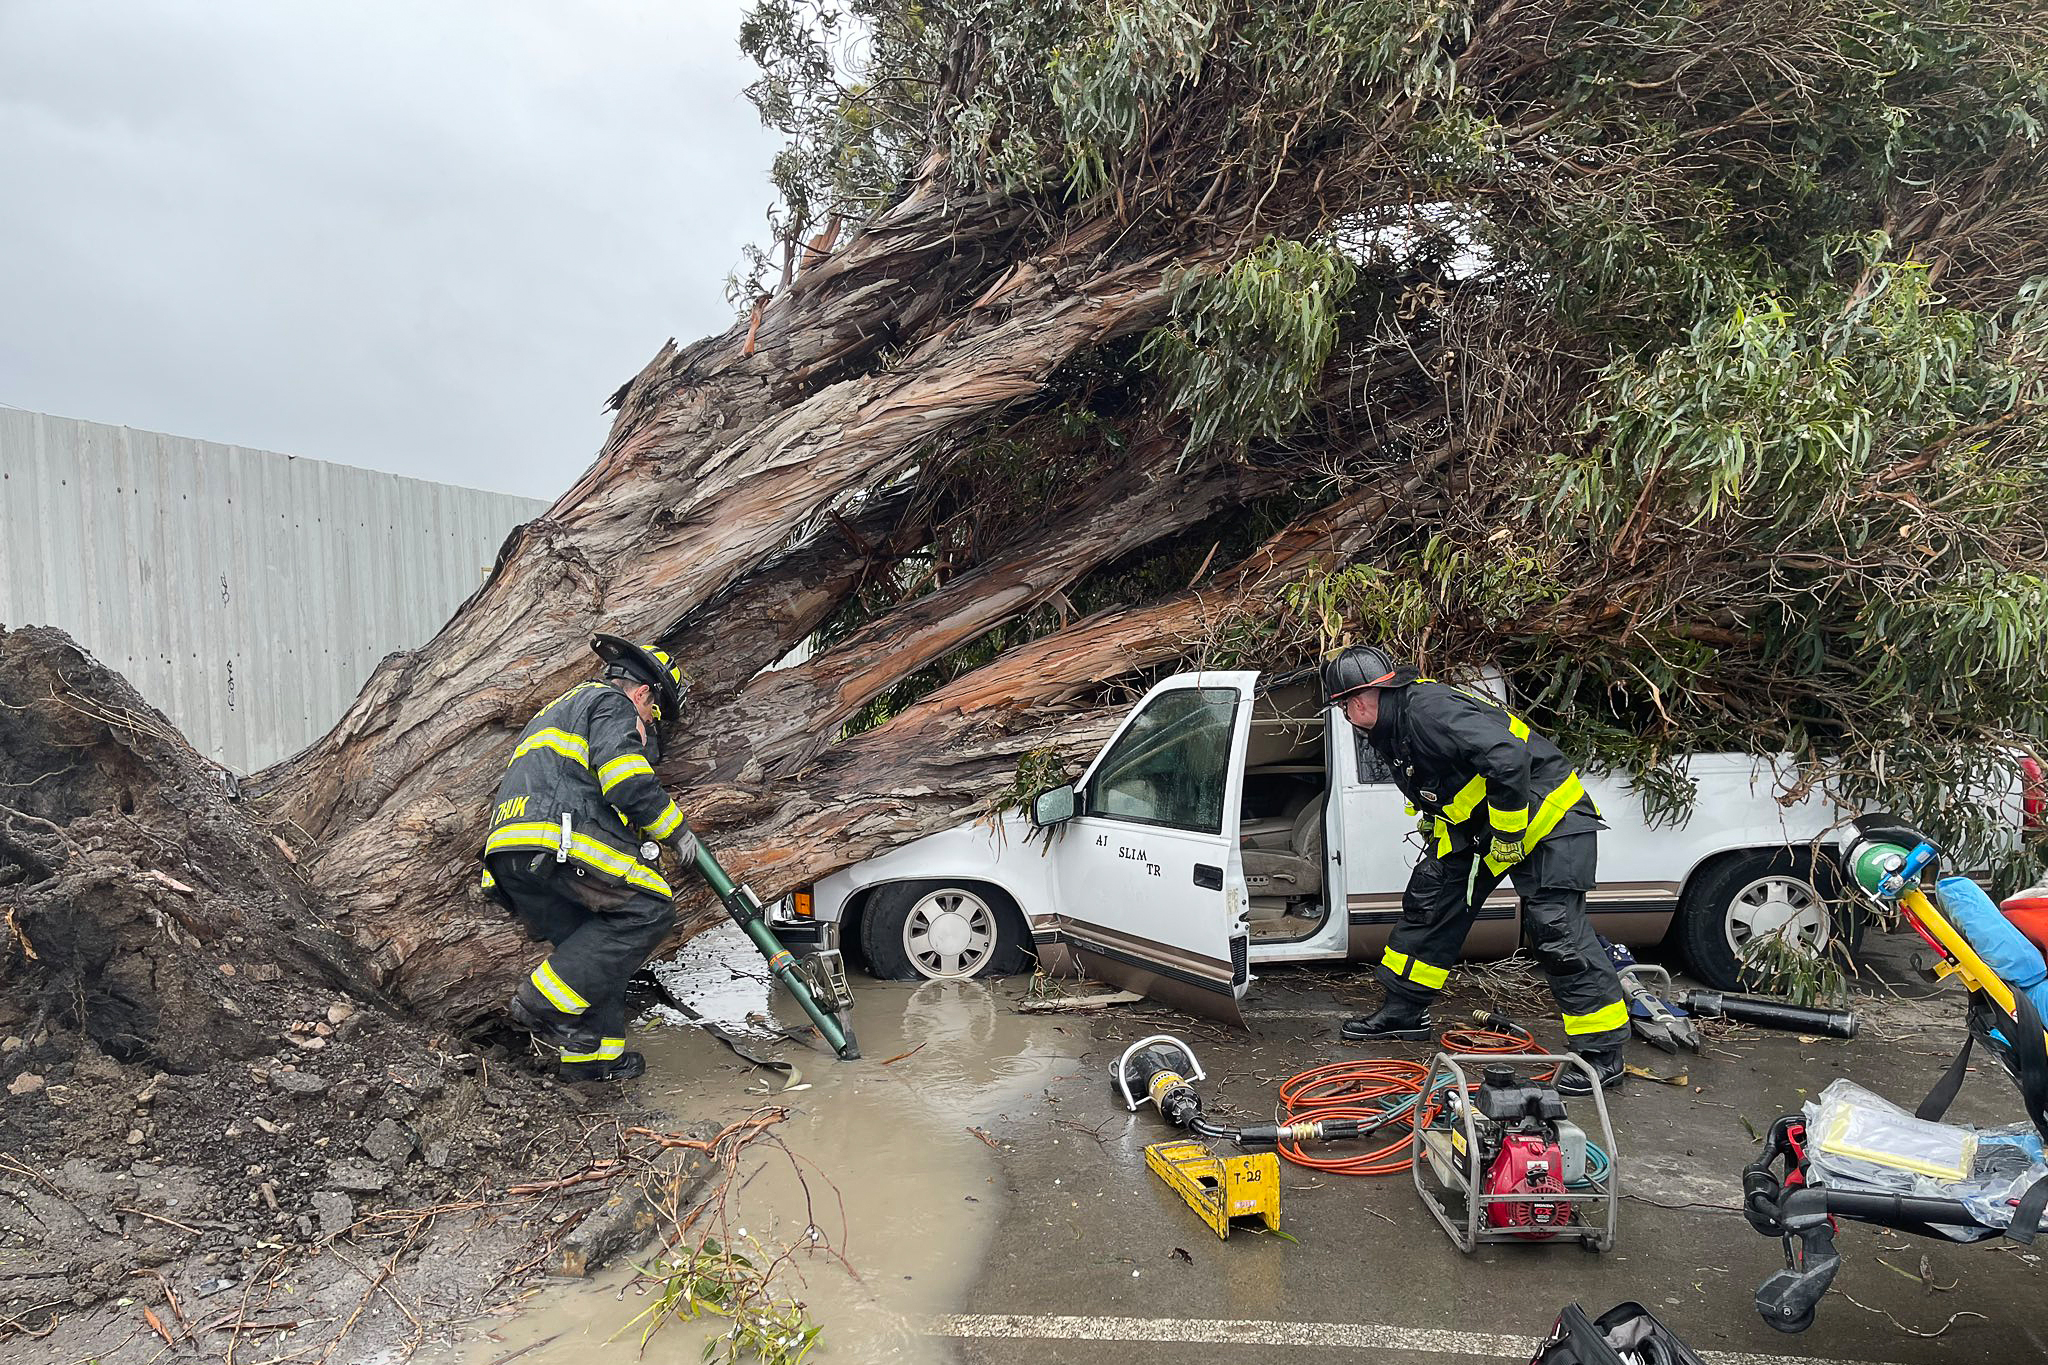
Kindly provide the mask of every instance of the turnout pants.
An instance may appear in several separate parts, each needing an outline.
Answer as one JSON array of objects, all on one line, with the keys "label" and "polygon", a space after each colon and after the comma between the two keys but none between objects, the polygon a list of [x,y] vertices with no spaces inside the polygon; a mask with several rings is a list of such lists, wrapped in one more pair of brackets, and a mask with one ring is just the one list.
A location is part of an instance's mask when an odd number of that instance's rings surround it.
[{"label": "turnout pants", "polygon": [[[1522,900],[1522,937],[1547,977],[1573,1051],[1619,1048],[1628,1036],[1627,1012],[1618,978],[1587,917],[1584,896],[1595,885],[1596,835],[1590,832],[1542,840],[1509,873]],[[1477,848],[1426,857],[1414,869],[1404,895],[1402,914],[1375,974],[1389,993],[1426,1004],[1444,987],[1480,906],[1503,878],[1487,869]]]},{"label": "turnout pants", "polygon": [[530,938],[552,942],[555,950],[530,973],[518,996],[535,1014],[559,1016],[594,1036],[590,1051],[562,1050],[563,1062],[610,1060],[624,1054],[627,984],[674,924],[674,910],[670,901],[628,885],[611,882],[574,862],[558,863],[547,854],[535,872],[533,851],[514,850],[492,855],[487,863],[499,889]]}]

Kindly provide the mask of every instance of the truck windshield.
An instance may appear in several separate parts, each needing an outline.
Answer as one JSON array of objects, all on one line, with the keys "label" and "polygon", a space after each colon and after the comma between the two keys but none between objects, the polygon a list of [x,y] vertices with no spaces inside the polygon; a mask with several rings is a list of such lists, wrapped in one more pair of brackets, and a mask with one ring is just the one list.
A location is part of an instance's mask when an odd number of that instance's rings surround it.
[{"label": "truck windshield", "polygon": [[1234,689],[1190,688],[1162,693],[1141,711],[1104,757],[1088,784],[1086,813],[1207,833],[1220,833],[1238,694]]}]

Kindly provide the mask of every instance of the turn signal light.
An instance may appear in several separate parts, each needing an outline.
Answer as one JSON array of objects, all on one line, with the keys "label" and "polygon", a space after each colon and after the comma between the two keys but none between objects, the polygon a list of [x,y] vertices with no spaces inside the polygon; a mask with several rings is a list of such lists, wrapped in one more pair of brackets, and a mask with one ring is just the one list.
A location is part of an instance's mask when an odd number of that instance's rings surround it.
[{"label": "turn signal light", "polygon": [[801,917],[812,917],[814,912],[813,903],[813,894],[809,889],[796,891],[792,896],[792,908],[795,915]]}]

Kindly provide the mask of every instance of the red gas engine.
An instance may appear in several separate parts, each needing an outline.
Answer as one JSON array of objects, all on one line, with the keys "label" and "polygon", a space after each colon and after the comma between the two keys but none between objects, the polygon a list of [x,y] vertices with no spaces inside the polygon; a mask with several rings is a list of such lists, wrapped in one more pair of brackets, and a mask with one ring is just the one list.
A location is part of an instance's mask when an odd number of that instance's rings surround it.
[{"label": "red gas engine", "polygon": [[[1504,1060],[1486,1058],[1477,1085],[1470,1082],[1459,1063],[1483,1059],[1440,1053],[1432,1065],[1428,1094],[1444,1097],[1432,1121],[1415,1129],[1415,1182],[1428,1207],[1463,1251],[1485,1242],[1539,1242],[1565,1236],[1602,1251],[1613,1242],[1615,1205],[1611,1176],[1612,1131],[1600,1092],[1589,1097],[1601,1139],[1597,1146],[1571,1117],[1562,1098],[1550,1084],[1526,1079]],[[1523,1053],[1508,1060],[1583,1065],[1579,1060]]]}]

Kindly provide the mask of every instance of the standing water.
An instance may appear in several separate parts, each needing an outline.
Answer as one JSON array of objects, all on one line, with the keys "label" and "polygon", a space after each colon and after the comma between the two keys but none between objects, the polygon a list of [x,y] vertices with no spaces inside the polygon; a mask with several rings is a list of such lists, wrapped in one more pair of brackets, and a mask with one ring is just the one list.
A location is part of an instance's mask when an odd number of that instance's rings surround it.
[{"label": "standing water", "polygon": [[[749,1065],[677,1012],[657,1007],[629,1043],[648,1059],[637,1097],[673,1121],[733,1121],[767,1105],[787,1108],[790,1117],[746,1149],[726,1207],[726,1227],[693,1227],[739,1247],[756,1242],[768,1255],[799,1248],[774,1281],[779,1296],[801,1299],[823,1333],[811,1360],[937,1362],[950,1358],[943,1342],[923,1338],[917,1324],[930,1314],[976,1310],[969,1295],[1004,1197],[997,1152],[973,1131],[1035,1107],[1053,1081],[1076,1071],[1087,1034],[1058,1020],[1017,1014],[1015,984],[972,982],[883,983],[856,976],[854,1022],[864,1059],[850,1063],[777,1037],[781,1026],[804,1027],[801,1011],[768,980],[761,958],[738,930],[723,928],[699,936],[661,970],[666,989],[710,1020],[749,1037],[748,1051],[785,1058],[801,1071],[796,1077]],[[627,1356],[642,1330],[629,1322],[652,1302],[642,1278],[622,1263],[587,1281],[552,1281],[518,1316],[473,1334],[464,1346],[418,1356],[433,1365],[487,1365],[514,1357],[523,1365],[558,1365]],[[669,1322],[651,1337],[643,1358],[650,1362],[696,1362],[727,1323],[708,1314],[697,1322]]]}]

